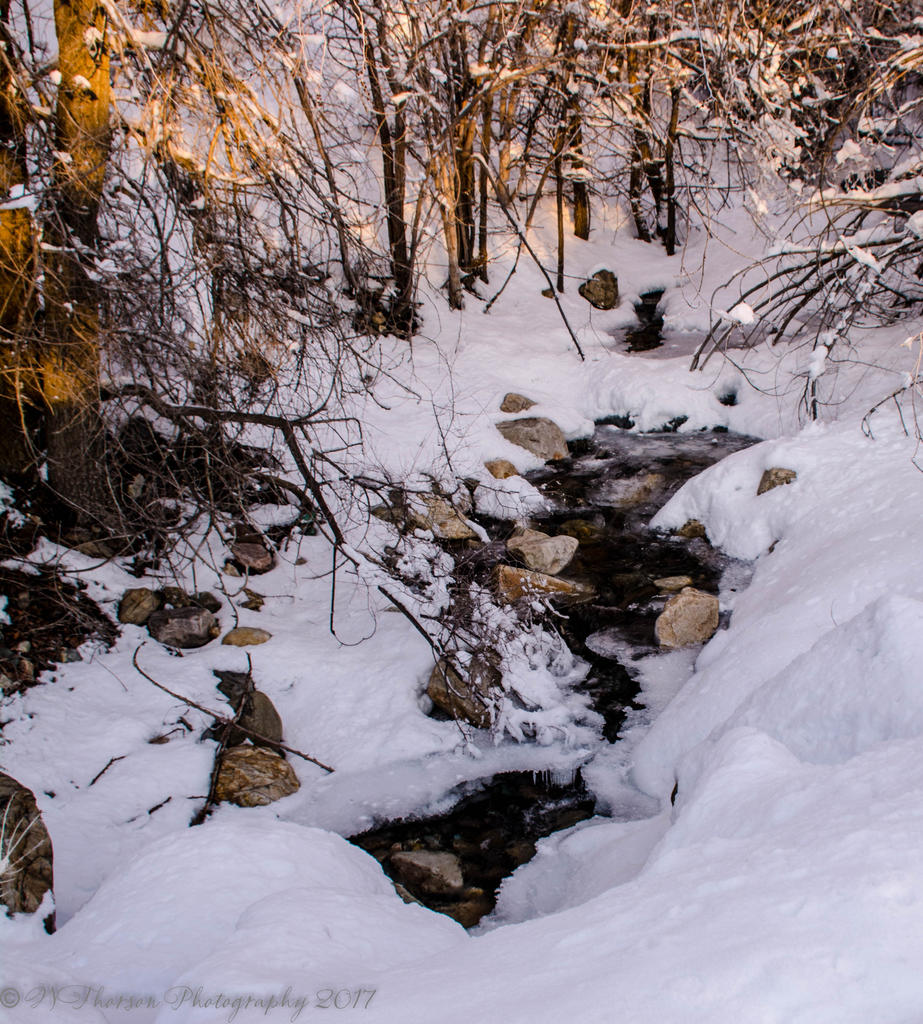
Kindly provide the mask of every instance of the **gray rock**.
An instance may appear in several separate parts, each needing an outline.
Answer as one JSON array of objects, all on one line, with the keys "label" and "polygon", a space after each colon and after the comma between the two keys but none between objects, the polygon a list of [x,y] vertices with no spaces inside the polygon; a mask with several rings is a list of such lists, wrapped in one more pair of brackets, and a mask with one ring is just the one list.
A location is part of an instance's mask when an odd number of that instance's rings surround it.
[{"label": "gray rock", "polygon": [[421,850],[417,851],[397,851],[390,856],[390,865],[392,870],[402,884],[413,890],[431,895],[451,896],[461,894],[464,890],[464,881],[459,859],[454,853]]},{"label": "gray rock", "polygon": [[[0,873],[0,901],[9,915],[17,913],[33,913],[39,908],[46,893],[53,890],[53,852],[51,840],[37,807],[33,793],[8,775],[0,773],[0,858],[6,866]],[[54,913],[45,918],[46,931],[54,931]]]},{"label": "gray rock", "polygon": [[244,709],[239,719],[239,725],[263,738],[250,737],[251,742],[257,746],[269,746],[281,742],[283,737],[283,725],[281,717],[270,698],[263,691],[255,690],[244,699]]},{"label": "gray rock", "polygon": [[660,647],[671,648],[678,648],[705,642],[716,632],[719,622],[719,602],[717,597],[691,587],[687,587],[667,601],[663,611],[655,623],[655,634]]},{"label": "gray rock", "polygon": [[662,474],[651,472],[637,475],[637,476],[619,479],[608,480],[600,487],[597,493],[597,499],[600,503],[617,508],[629,508],[651,500],[658,490],[664,485],[665,479]]},{"label": "gray rock", "polygon": [[779,467],[773,467],[764,471],[758,486],[757,495],[761,495],[766,492],[779,486],[790,484],[797,479],[797,474],[795,470]]},{"label": "gray rock", "polygon": [[550,536],[541,532],[527,529],[507,540],[507,549],[523,561],[527,568],[543,573],[554,575],[562,571],[572,560],[579,546],[579,541],[571,536]]},{"label": "gray rock", "polygon": [[562,431],[553,421],[542,417],[531,417],[497,423],[497,429],[507,440],[546,461],[568,457],[567,443]]},{"label": "gray rock", "polygon": [[203,608],[214,614],[218,614],[222,607],[222,602],[215,595],[207,591],[202,592],[197,592],[192,595],[190,599],[191,603]]},{"label": "gray rock", "polygon": [[609,310],[615,308],[619,300],[619,294],[617,278],[611,271],[604,269],[595,273],[577,289],[579,294],[595,308],[602,310]]},{"label": "gray rock", "polygon": [[270,571],[274,565],[274,556],[263,544],[250,542],[238,542],[230,546],[231,553],[234,559],[240,566],[251,574],[260,574]]},{"label": "gray rock", "polygon": [[525,411],[534,406],[536,402],[523,395],[511,392],[506,394],[500,406],[500,411],[513,414]]},{"label": "gray rock", "polygon": [[149,632],[152,637],[165,645],[177,648],[197,648],[203,646],[219,635],[220,629],[214,615],[206,609],[194,606],[180,608],[172,608],[154,612],[147,622]]},{"label": "gray rock", "polygon": [[126,589],[119,603],[117,615],[119,621],[126,624],[145,625],[152,613],[159,610],[164,605],[164,600],[161,594],[145,587]]},{"label": "gray rock", "polygon": [[242,807],[263,806],[292,794],[300,788],[300,784],[289,762],[279,755],[267,749],[248,746],[236,746],[222,753],[215,785],[215,797],[218,801],[232,803]]}]

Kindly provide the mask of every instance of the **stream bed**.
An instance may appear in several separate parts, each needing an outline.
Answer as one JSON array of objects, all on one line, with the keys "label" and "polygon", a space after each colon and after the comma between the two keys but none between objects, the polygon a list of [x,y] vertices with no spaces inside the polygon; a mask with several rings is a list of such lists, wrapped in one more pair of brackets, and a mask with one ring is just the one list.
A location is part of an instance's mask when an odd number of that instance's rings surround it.
[{"label": "stream bed", "polygon": [[[722,431],[676,432],[681,420],[659,433],[635,433],[623,418],[598,423],[593,436],[571,443],[569,456],[525,475],[548,498],[548,510],[532,518],[528,526],[552,535],[567,534],[581,541],[576,555],[562,575],[592,591],[592,599],[569,603],[557,626],[573,652],[590,666],[581,687],[604,720],[604,740],[614,744],[639,691],[630,663],[658,652],[653,626],[670,595],[686,585],[712,593],[740,589],[749,582],[750,567],[716,551],[695,524],[673,535],[649,530],[650,518],[686,481],[720,459],[753,443],[755,439]],[[493,910],[500,882],[534,855],[537,840],[595,815],[595,800],[578,771],[572,780],[550,779],[528,773],[506,773],[463,786],[451,811],[433,817],[393,820],[350,839],[378,859],[404,897],[449,915],[470,929]],[[512,532],[512,523],[478,517],[492,541],[470,557],[507,561],[505,542]]]}]

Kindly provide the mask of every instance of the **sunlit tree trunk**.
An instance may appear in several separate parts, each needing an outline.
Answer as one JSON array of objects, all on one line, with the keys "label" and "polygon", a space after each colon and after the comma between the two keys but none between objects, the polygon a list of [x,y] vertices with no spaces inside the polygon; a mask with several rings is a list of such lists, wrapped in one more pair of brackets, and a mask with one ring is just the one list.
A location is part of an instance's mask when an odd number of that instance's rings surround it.
[{"label": "sunlit tree trunk", "polygon": [[30,427],[35,417],[35,388],[34,357],[30,329],[34,308],[34,252],[35,240],[32,217],[23,195],[27,182],[26,145],[26,111],[14,75],[16,47],[9,25],[10,0],[0,0],[0,38],[6,59],[0,61],[0,194],[21,199],[5,203],[0,212],[0,439],[0,472],[23,473],[33,460]]},{"label": "sunlit tree trunk", "polygon": [[100,503],[102,487],[102,429],[99,412],[99,373],[100,333],[99,294],[90,271],[97,239],[97,220],[109,151],[110,72],[104,8],[92,0],[55,0],[54,11],[61,75],[55,117],[54,211],[46,236],[50,244],[45,268],[46,330],[42,355],[42,384],[45,404],[49,485],[76,510],[79,519],[88,520]]}]

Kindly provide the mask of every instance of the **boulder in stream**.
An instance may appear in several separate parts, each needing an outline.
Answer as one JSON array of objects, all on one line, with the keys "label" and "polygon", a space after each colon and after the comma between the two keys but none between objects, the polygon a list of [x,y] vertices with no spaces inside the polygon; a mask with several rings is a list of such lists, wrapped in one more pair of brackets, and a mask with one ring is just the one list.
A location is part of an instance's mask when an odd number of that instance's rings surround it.
[{"label": "boulder in stream", "polygon": [[655,623],[655,632],[658,643],[665,648],[678,648],[706,642],[716,632],[719,622],[719,601],[716,596],[690,587],[686,587],[667,601],[663,611]]},{"label": "boulder in stream", "polygon": [[563,570],[572,560],[579,546],[579,542],[575,537],[565,535],[552,537],[542,532],[529,529],[525,529],[517,533],[507,541],[507,549],[523,561],[528,569],[551,575],[555,575]]}]

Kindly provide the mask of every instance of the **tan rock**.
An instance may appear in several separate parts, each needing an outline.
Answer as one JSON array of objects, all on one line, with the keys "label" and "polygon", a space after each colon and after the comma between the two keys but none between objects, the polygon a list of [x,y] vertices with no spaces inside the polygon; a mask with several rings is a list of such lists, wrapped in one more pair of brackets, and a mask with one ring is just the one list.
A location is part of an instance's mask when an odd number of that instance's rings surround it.
[{"label": "tan rock", "polygon": [[440,911],[455,920],[467,929],[474,927],[479,923],[481,919],[493,910],[494,902],[482,889],[473,887],[465,890],[461,899],[453,903],[440,906]]},{"label": "tan rock", "polygon": [[296,792],[301,787],[289,762],[279,755],[267,749],[248,746],[237,746],[225,751],[221,756],[215,790],[216,801],[233,803],[243,807],[263,806]]},{"label": "tan rock", "polygon": [[[0,865],[0,902],[9,914],[34,912],[39,908],[46,893],[53,889],[53,853],[51,840],[38,810],[34,795],[30,790],[8,775],[0,773]],[[54,930],[54,913],[45,918],[45,929],[50,932]]]},{"label": "tan rock", "polygon": [[494,571],[494,582],[500,599],[507,604],[525,598],[532,598],[550,595],[578,595],[582,589],[575,584],[543,573],[506,565],[498,565]]},{"label": "tan rock", "polygon": [[551,575],[555,575],[563,570],[572,560],[579,546],[579,542],[576,538],[564,535],[553,537],[541,532],[527,529],[522,531],[507,541],[507,549],[526,564],[526,568]]},{"label": "tan rock", "polygon": [[500,411],[513,414],[525,411],[534,406],[536,402],[523,395],[511,392],[506,394],[500,406]]},{"label": "tan rock", "polygon": [[714,634],[718,627],[719,619],[719,602],[717,597],[691,587],[687,587],[667,601],[663,611],[655,623],[655,635],[660,646],[667,648],[678,648],[705,642]]},{"label": "tan rock", "polygon": [[119,621],[126,624],[145,625],[153,612],[157,611],[163,606],[164,600],[160,594],[148,588],[140,587],[126,590],[120,601],[117,614]]},{"label": "tan rock", "polygon": [[411,890],[431,895],[448,896],[460,894],[464,889],[464,881],[459,859],[454,853],[423,850],[397,851],[390,856],[390,867],[400,882]]},{"label": "tan rock", "polygon": [[699,521],[695,519],[690,519],[675,531],[676,535],[683,538],[688,539],[707,538],[705,526]]},{"label": "tan rock", "polygon": [[509,461],[505,459],[496,459],[485,462],[485,467],[492,476],[497,479],[506,479],[511,477],[520,475],[515,466]]},{"label": "tan rock", "polygon": [[661,593],[673,593],[678,592],[687,587],[691,587],[693,583],[693,579],[688,576],[684,576],[680,575],[655,579],[653,582]]},{"label": "tan rock", "polygon": [[478,728],[488,728],[491,723],[491,709],[494,697],[501,688],[502,678],[500,673],[484,655],[476,654],[471,659],[468,669],[468,678],[464,679],[453,667],[440,660],[431,673],[426,692],[435,705],[453,718],[466,721]]},{"label": "tan rock", "polygon": [[222,639],[222,644],[240,647],[263,644],[272,638],[272,634],[263,629],[255,627],[238,627],[228,632]]},{"label": "tan rock", "polygon": [[779,467],[773,467],[764,471],[758,486],[757,495],[761,495],[766,492],[779,486],[790,484],[797,479],[797,474],[795,470]]},{"label": "tan rock", "polygon": [[551,420],[541,417],[530,417],[497,423],[497,429],[510,442],[525,449],[543,460],[552,460],[568,457],[568,449],[566,439],[558,426]]},{"label": "tan rock", "polygon": [[416,496],[415,501],[419,503],[419,507],[411,507],[409,511],[410,520],[415,527],[431,531],[435,537],[445,540],[466,540],[478,537],[461,515],[447,500],[435,495]]},{"label": "tan rock", "polygon": [[265,602],[265,596],[249,588],[244,587],[243,592],[246,599],[237,603],[240,607],[257,612],[261,611]]}]

